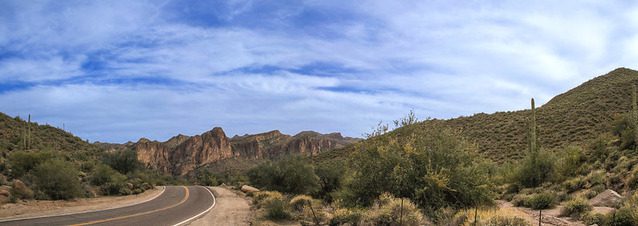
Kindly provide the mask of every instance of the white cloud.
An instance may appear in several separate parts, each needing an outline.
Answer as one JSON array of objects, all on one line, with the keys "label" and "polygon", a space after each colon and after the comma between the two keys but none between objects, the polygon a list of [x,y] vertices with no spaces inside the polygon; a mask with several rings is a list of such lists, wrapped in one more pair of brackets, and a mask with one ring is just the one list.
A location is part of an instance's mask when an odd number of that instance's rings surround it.
[{"label": "white cloud", "polygon": [[84,74],[80,68],[84,58],[83,56],[78,56],[69,59],[65,59],[59,56],[51,56],[53,57],[42,59],[9,59],[0,61],[0,81],[25,81],[29,82],[40,81],[47,81],[65,79]]},{"label": "white cloud", "polygon": [[[91,74],[99,78],[78,84],[44,85],[1,93],[0,104],[11,114],[33,113],[57,124],[64,122],[80,135],[92,139],[123,141],[147,135],[155,139],[164,139],[176,133],[197,134],[215,125],[221,125],[231,133],[248,133],[277,129],[291,133],[311,129],[327,132],[342,131],[349,135],[360,135],[379,120],[391,121],[414,108],[420,116],[446,117],[524,108],[532,95],[542,103],[582,82],[619,66],[637,67],[638,43],[635,17],[636,7],[617,2],[556,3],[551,1],[530,3],[510,2],[402,2],[376,1],[365,4],[352,2],[312,1],[284,7],[267,20],[251,26],[237,21],[260,10],[257,1],[236,1],[220,8],[227,9],[219,17],[229,24],[209,26],[194,25],[172,19],[183,9],[171,9],[172,4],[161,5],[144,1],[115,1],[117,2],[21,3],[6,5],[16,14],[0,16],[0,46],[12,54],[3,57],[0,49],[0,83],[9,81],[44,82]],[[110,79],[144,78],[152,80],[158,77],[180,81],[171,85],[129,84],[103,84]],[[310,71],[287,71],[316,63],[326,63],[347,69],[328,76]],[[326,13],[331,21],[307,27],[295,20],[311,20],[315,18],[298,18],[311,9]],[[97,54],[102,54],[103,71],[85,71],[80,66]],[[348,15],[342,22],[330,16],[331,11]],[[273,66],[272,71],[258,71],[261,66]],[[247,67],[256,71],[243,71]]]}]

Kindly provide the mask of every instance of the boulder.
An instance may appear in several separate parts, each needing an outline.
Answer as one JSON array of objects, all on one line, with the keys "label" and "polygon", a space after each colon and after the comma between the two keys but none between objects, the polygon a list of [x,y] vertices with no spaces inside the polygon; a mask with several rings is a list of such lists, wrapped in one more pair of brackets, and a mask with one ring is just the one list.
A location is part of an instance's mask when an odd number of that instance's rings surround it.
[{"label": "boulder", "polygon": [[8,203],[10,201],[11,191],[11,187],[4,185],[2,186],[0,186],[0,204]]},{"label": "boulder", "polygon": [[241,191],[247,193],[259,192],[260,190],[254,187],[248,185],[244,185],[241,187]]},{"label": "boulder", "polygon": [[17,198],[24,199],[32,199],[34,196],[34,192],[21,181],[21,180],[16,179],[13,181],[13,185],[12,192]]},{"label": "boulder", "polygon": [[593,198],[589,200],[589,202],[592,206],[601,207],[608,207],[615,208],[619,205],[621,204],[623,196],[612,190],[608,189],[599,194]]}]

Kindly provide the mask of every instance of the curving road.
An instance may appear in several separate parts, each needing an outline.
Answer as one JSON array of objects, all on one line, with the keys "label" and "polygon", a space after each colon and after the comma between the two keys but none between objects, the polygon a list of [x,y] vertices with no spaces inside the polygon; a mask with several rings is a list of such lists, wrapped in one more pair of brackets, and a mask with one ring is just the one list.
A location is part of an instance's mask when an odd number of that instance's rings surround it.
[{"label": "curving road", "polygon": [[138,226],[147,225],[176,225],[186,223],[204,214],[214,207],[215,203],[215,198],[208,188],[199,186],[167,186],[164,192],[155,199],[135,205],[119,208],[94,212],[82,213],[59,216],[55,216],[0,222],[0,225],[107,225],[134,225]]}]

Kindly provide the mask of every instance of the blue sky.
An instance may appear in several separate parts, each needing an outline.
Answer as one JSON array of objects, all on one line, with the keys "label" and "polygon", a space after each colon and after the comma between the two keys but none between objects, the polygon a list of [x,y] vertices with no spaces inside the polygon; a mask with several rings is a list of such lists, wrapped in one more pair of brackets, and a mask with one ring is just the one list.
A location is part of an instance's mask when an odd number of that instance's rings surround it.
[{"label": "blue sky", "polygon": [[275,129],[291,134],[306,130],[325,132],[339,131],[348,136],[361,136],[380,121],[388,122],[414,110],[419,117],[447,118],[483,112],[507,111],[527,108],[529,97],[536,97],[540,103],[585,81],[619,67],[638,68],[638,4],[627,1],[462,1],[273,1],[19,1],[0,1],[0,111],[12,116],[32,114],[36,121],[62,127],[85,139],[112,142],[137,141],[141,136],[163,141],[178,133],[195,135],[221,125],[228,135],[263,132]]}]

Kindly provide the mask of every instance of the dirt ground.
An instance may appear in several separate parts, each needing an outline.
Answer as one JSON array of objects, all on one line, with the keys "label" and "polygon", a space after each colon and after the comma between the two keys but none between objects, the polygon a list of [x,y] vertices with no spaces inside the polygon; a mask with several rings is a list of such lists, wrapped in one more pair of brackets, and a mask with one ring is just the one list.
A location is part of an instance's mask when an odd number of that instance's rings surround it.
[{"label": "dirt ground", "polygon": [[[585,226],[581,222],[573,221],[572,219],[565,217],[559,217],[561,208],[560,206],[555,207],[555,208],[547,210],[543,210],[542,223],[542,225],[553,226]],[[522,218],[532,225],[538,225],[539,211],[528,209],[530,208],[515,207],[509,202],[502,201],[498,201],[499,209],[500,211],[504,211],[515,212],[517,216]]]},{"label": "dirt ground", "polygon": [[164,187],[156,187],[156,188],[137,195],[109,197],[85,198],[75,200],[67,201],[60,200],[54,201],[37,200],[21,201],[17,203],[9,203],[0,205],[0,220],[10,219],[27,218],[52,215],[68,214],[91,211],[123,207],[140,203],[150,200],[158,196],[164,191]]},{"label": "dirt ground", "polygon": [[252,214],[250,208],[250,203],[248,199],[239,194],[238,194],[227,188],[221,187],[211,187],[216,198],[216,205],[209,213],[193,222],[189,225],[250,225]]}]

